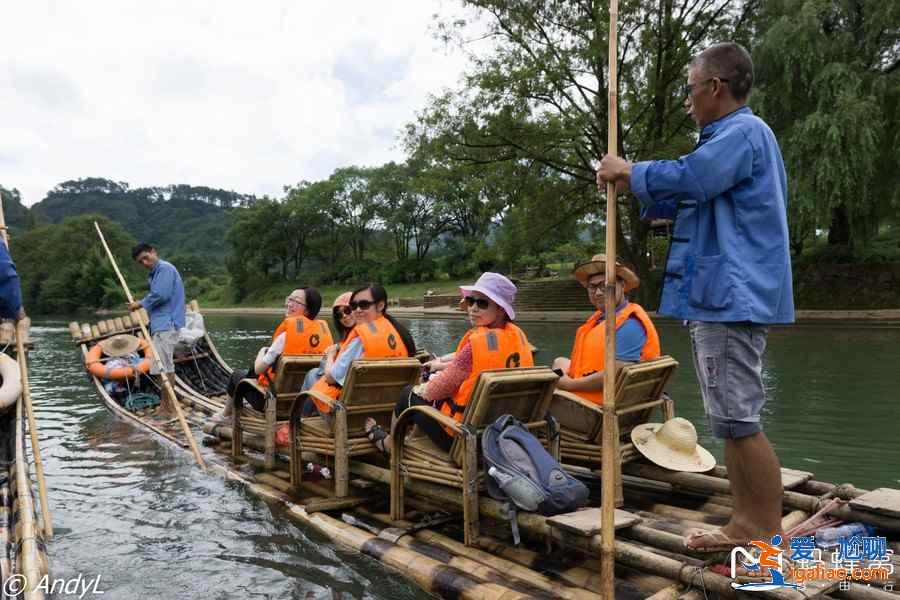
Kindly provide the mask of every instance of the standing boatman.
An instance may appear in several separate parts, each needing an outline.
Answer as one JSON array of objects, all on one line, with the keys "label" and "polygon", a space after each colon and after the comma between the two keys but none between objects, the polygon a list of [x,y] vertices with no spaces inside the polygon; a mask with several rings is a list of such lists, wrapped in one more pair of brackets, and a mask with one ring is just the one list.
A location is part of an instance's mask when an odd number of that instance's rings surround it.
[{"label": "standing boatman", "polygon": [[[149,271],[149,292],[142,300],[133,302],[128,305],[129,309],[135,311],[145,307],[149,315],[149,328],[154,345],[164,369],[161,374],[156,361],[151,361],[150,373],[167,377],[173,390],[175,384],[174,361],[174,350],[179,338],[179,330],[185,326],[185,296],[183,283],[180,275],[174,265],[159,258],[157,250],[153,245],[142,243],[132,248],[132,256],[134,260]],[[178,400],[163,392],[161,405],[158,414],[163,415],[174,414],[174,403]],[[159,386],[165,390],[166,386]]]},{"label": "standing boatman", "polygon": [[6,244],[0,242],[0,318],[21,320],[25,315],[22,304],[20,280]]},{"label": "standing boatman", "polygon": [[737,43],[719,43],[697,54],[689,64],[684,104],[701,129],[695,150],[679,159],[633,163],[608,155],[601,162],[597,180],[631,189],[640,204],[642,219],[674,218],[670,250],[666,264],[659,313],[689,321],[695,368],[712,434],[724,441],[729,483],[734,500],[732,517],[720,530],[699,532],[686,538],[688,548],[695,551],[718,551],[781,534],[782,491],[780,463],[760,424],[760,414],[766,398],[761,374],[769,324],[794,322],[794,311],[787,217],[787,187],[782,155],[773,131],[746,106],[753,82],[753,65],[749,53]]}]

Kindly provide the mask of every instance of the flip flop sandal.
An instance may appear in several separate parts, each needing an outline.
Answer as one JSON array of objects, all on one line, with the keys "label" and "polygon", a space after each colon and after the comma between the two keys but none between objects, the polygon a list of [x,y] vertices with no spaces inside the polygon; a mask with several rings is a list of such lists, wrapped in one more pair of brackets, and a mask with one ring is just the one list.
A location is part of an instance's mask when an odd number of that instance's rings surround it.
[{"label": "flip flop sandal", "polygon": [[[712,553],[729,552],[736,546],[747,546],[746,542],[731,539],[719,530],[700,530],[689,533],[684,539],[684,545],[687,550],[699,553]],[[691,545],[691,541],[701,537],[709,540],[702,545]]]},{"label": "flip flop sandal", "polygon": [[375,424],[373,427],[366,431],[366,436],[381,453],[381,454],[389,458],[390,454],[386,449],[384,445],[384,441],[389,435],[379,424]]}]

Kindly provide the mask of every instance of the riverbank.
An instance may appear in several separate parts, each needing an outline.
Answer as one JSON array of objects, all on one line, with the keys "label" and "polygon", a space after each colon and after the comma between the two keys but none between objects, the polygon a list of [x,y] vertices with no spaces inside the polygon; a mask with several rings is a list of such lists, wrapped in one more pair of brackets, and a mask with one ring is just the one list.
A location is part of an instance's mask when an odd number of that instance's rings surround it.
[{"label": "riverbank", "polygon": [[[821,324],[840,325],[864,324],[871,326],[876,324],[900,328],[900,309],[882,309],[878,310],[796,310],[796,320],[799,325]],[[517,322],[574,323],[581,323],[590,315],[591,311],[519,311],[517,315]],[[465,319],[465,313],[449,307],[424,308],[420,307],[391,307],[390,312],[395,315],[410,318],[444,318]],[[202,308],[204,314],[240,315],[283,315],[283,308],[252,307],[210,308]],[[667,317],[661,317],[650,311],[651,318],[667,321],[675,321]]]}]

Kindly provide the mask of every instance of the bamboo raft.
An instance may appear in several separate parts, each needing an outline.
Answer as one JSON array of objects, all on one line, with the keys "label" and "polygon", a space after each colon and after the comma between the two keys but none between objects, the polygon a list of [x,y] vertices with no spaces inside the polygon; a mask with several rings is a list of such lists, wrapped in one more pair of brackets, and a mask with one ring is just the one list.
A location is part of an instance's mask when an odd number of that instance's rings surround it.
[{"label": "bamboo raft", "polygon": [[[48,572],[49,564],[44,535],[44,523],[35,498],[31,477],[30,454],[26,441],[27,433],[27,422],[21,394],[15,404],[0,414],[0,465],[0,545],[4,553],[0,556],[0,580],[2,580],[3,598],[23,598],[27,600],[40,600],[44,598],[43,592],[38,588],[42,579]],[[15,335],[15,328],[11,321],[4,321],[0,326],[0,346],[5,348],[5,356],[17,361]],[[21,581],[28,582],[27,588],[12,594],[6,593],[17,590]],[[25,339],[25,348],[29,345]]]},{"label": "bamboo raft", "polygon": [[[290,518],[318,529],[335,543],[373,557],[438,597],[492,599],[531,598],[600,598],[599,554],[600,548],[599,473],[585,466],[566,466],[591,488],[592,508],[554,517],[519,511],[518,524],[524,543],[517,548],[510,540],[505,505],[481,494],[477,502],[482,524],[473,545],[462,543],[473,532],[463,527],[463,492],[421,477],[405,479],[405,511],[402,520],[391,519],[390,490],[392,474],[388,463],[374,454],[350,457],[347,495],[337,496],[326,482],[293,479],[287,448],[276,453],[274,468],[265,469],[264,414],[245,408],[242,419],[243,445],[251,451],[233,455],[231,426],[211,422],[208,417],[222,408],[227,400],[224,389],[231,372],[207,333],[189,354],[176,355],[176,393],[196,436],[202,439],[203,454],[210,470],[228,480],[240,482],[252,493],[284,507]],[[616,598],[682,599],[737,598],[746,595],[733,589],[731,578],[719,573],[728,556],[693,553],[684,547],[684,535],[690,528],[722,526],[729,518],[732,502],[725,470],[720,466],[705,474],[671,472],[656,466],[631,453],[622,463],[622,504],[615,517]],[[812,473],[783,468],[784,504],[783,528],[787,531],[825,509],[831,518],[869,523],[888,539],[894,571],[888,580],[868,585],[854,582],[840,590],[838,582],[810,581],[803,590],[782,589],[758,594],[770,598],[843,598],[862,600],[897,597],[884,588],[897,587],[900,541],[900,492],[893,490],[868,491],[814,480]],[[114,414],[147,428],[184,449],[177,423],[156,420],[153,409],[130,413],[106,392],[101,382],[92,376],[98,395]],[[92,323],[70,323],[70,333],[84,356],[96,342],[119,333],[136,333],[137,322],[128,316]],[[334,457],[305,451],[301,459],[334,466]],[[581,447],[569,439],[569,448]]]}]

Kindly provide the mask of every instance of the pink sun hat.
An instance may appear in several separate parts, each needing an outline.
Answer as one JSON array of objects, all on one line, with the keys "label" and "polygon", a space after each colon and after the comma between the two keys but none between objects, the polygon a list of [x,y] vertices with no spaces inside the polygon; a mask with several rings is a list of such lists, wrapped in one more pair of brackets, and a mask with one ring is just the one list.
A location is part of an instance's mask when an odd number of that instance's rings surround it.
[{"label": "pink sun hat", "polygon": [[515,313],[513,306],[517,290],[516,286],[506,277],[499,273],[485,272],[479,278],[473,286],[460,286],[459,289],[462,294],[474,291],[482,293],[493,301],[503,309],[511,320],[515,320]]},{"label": "pink sun hat", "polygon": [[338,296],[333,302],[332,307],[333,308],[340,306],[349,306],[349,303],[352,296],[352,292],[348,291]]}]

